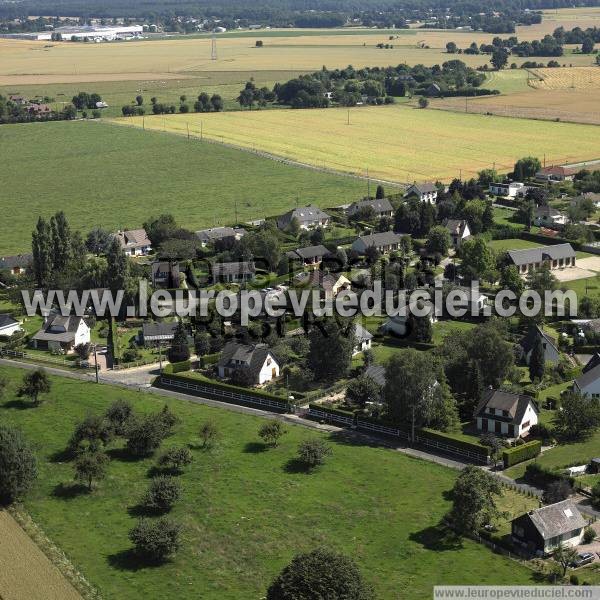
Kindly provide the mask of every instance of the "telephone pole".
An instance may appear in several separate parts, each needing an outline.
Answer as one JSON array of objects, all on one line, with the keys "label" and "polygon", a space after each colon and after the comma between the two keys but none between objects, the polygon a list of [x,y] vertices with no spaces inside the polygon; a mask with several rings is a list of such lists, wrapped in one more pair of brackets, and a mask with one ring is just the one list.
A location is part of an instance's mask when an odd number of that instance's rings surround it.
[{"label": "telephone pole", "polygon": [[217,60],[217,46],[216,33],[213,31],[211,42],[211,60]]}]

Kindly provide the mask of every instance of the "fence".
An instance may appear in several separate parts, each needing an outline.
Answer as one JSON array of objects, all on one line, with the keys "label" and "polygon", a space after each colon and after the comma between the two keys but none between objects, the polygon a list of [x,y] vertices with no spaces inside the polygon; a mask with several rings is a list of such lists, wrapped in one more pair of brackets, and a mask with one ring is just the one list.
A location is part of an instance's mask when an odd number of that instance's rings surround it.
[{"label": "fence", "polygon": [[83,365],[76,361],[67,360],[63,358],[54,357],[49,355],[47,356],[37,354],[33,355],[23,351],[18,351],[2,348],[0,348],[0,358],[11,358],[27,360],[38,362],[43,362],[51,364],[59,365],[64,367],[86,369],[94,369],[94,365]]},{"label": "fence", "polygon": [[159,379],[159,385],[169,388],[175,388],[184,390],[188,393],[192,392],[196,395],[204,395],[214,399],[222,400],[226,402],[248,404],[266,408],[280,412],[294,412],[294,407],[289,403],[283,400],[279,401],[240,392],[236,392],[207,384],[192,382],[161,375]]}]

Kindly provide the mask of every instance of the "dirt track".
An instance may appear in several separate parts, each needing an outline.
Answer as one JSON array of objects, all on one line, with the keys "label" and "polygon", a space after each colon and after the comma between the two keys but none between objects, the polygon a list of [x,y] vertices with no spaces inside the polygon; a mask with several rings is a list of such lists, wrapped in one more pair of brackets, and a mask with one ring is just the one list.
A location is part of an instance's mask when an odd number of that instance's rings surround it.
[{"label": "dirt track", "polygon": [[8,512],[0,510],[0,599],[5,600],[81,600],[81,596],[77,592],[22,529]]}]

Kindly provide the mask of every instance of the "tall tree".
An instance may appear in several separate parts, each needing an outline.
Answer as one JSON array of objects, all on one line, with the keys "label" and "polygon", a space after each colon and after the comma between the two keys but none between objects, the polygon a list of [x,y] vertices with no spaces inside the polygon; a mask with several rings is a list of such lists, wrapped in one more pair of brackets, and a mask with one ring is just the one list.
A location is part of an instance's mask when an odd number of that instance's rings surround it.
[{"label": "tall tree", "polygon": [[544,375],[545,369],[545,356],[543,343],[543,339],[541,335],[537,335],[534,342],[529,361],[529,373],[531,381],[535,381],[536,380],[541,381]]},{"label": "tall tree", "polygon": [[378,199],[382,199],[385,197],[385,193],[384,188],[382,185],[378,185],[376,189],[376,193],[375,198]]},{"label": "tall tree", "polygon": [[34,277],[38,286],[45,287],[48,285],[52,272],[53,262],[51,238],[51,230],[49,224],[41,217],[39,216],[36,228],[32,234],[32,248]]},{"label": "tall tree", "polygon": [[35,406],[40,402],[39,398],[41,394],[49,393],[51,389],[51,383],[45,370],[41,368],[31,371],[24,374],[21,387],[18,389],[17,394],[20,398],[24,396],[29,398]]},{"label": "tall tree", "polygon": [[127,287],[129,271],[129,263],[118,239],[115,236],[110,243],[107,254],[107,258],[109,285],[110,290],[114,293],[120,290],[125,291]]},{"label": "tall tree", "polygon": [[55,214],[50,221],[52,245],[52,255],[53,267],[55,271],[62,272],[67,268],[71,260],[72,254],[72,235],[71,230],[64,212],[60,211]]},{"label": "tall tree", "polygon": [[0,503],[9,503],[21,497],[31,486],[37,475],[37,464],[35,455],[21,432],[17,429],[5,424],[0,424]]},{"label": "tall tree", "polygon": [[463,407],[463,417],[466,418],[471,419],[476,408],[482,399],[484,389],[483,380],[478,360],[470,360],[468,364],[465,380],[465,394],[464,392],[465,401]]},{"label": "tall tree", "polygon": [[309,368],[313,373],[316,380],[321,381],[333,381],[345,376],[350,369],[354,344],[354,325],[345,322],[338,324],[334,318],[327,318],[311,328],[309,335],[310,349],[307,362]]}]

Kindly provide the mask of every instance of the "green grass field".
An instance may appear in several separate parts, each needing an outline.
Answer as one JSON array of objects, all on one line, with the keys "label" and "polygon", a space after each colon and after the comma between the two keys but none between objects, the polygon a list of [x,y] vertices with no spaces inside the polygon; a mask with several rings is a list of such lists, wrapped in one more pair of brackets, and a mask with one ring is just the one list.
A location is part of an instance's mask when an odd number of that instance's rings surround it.
[{"label": "green grass field", "polygon": [[[334,450],[331,459],[313,475],[295,471],[290,465],[300,440],[320,434],[292,425],[279,448],[264,451],[256,434],[262,419],[180,401],[167,402],[182,422],[165,445],[193,444],[194,462],[180,478],[185,492],[172,514],[186,526],[182,546],[173,561],[160,567],[141,567],[130,557],[127,533],[137,519],[131,512],[147,486],[152,460],[128,461],[115,444],[107,478],[91,495],[68,494],[73,468],[61,455],[75,423],[87,413],[101,413],[117,397],[131,400],[139,412],[158,411],[164,400],[142,393],[53,377],[53,391],[39,408],[24,408],[13,393],[23,371],[3,367],[0,371],[11,379],[9,390],[0,406],[0,421],[17,424],[35,445],[40,464],[40,476],[24,505],[34,519],[106,598],[219,599],[261,598],[273,576],[298,552],[326,544],[353,556],[382,599],[430,599],[433,584],[523,584],[532,582],[530,570],[466,539],[457,544],[439,535],[438,523],[450,505],[445,495],[456,477],[455,471],[381,448],[361,446],[341,438],[329,440]],[[196,448],[198,426],[207,419],[214,419],[223,435],[219,448],[208,454]],[[520,499],[506,498],[502,502],[519,505]]]},{"label": "green grass field", "polygon": [[7,218],[0,223],[0,256],[28,250],[32,231],[39,215],[49,217],[57,210],[64,210],[73,226],[86,231],[97,225],[110,229],[138,227],[151,216],[166,212],[172,213],[183,226],[193,229],[235,222],[235,202],[240,222],[283,213],[297,202],[318,204],[323,207],[348,203],[367,194],[367,183],[354,179],[291,166],[219,145],[186,140],[181,137],[90,122],[53,122],[47,123],[4,126],[0,127],[0,146],[5,150],[0,171],[0,196]]},{"label": "green grass field", "polygon": [[510,172],[516,160],[526,155],[540,156],[557,163],[596,158],[599,152],[597,141],[598,129],[594,126],[419,109],[399,104],[380,107],[335,108],[308,110],[231,111],[223,113],[137,117],[117,120],[120,124],[170,131],[182,135],[200,136],[246,148],[262,150],[276,155],[310,164],[363,175],[368,171],[373,177],[400,182],[431,180],[449,181],[456,177],[471,177],[482,169],[494,166],[500,172]]},{"label": "green grass field", "polygon": [[527,240],[518,239],[507,239],[495,240],[489,241],[487,245],[498,252],[502,252],[510,250],[517,250],[533,248],[539,247],[543,244],[541,244]]}]

